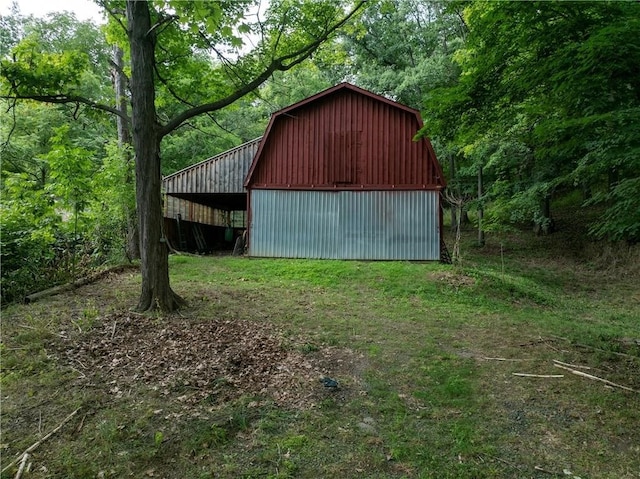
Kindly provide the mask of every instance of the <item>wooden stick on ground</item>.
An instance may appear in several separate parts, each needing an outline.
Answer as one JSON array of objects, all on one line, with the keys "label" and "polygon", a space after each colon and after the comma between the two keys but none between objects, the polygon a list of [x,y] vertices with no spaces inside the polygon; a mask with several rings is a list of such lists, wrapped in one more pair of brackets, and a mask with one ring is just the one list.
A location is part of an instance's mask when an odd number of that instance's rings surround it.
[{"label": "wooden stick on ground", "polygon": [[482,357],[483,360],[487,360],[504,361],[506,362],[511,361],[515,362],[526,361],[534,361],[534,359],[528,359],[512,358],[492,357]]},{"label": "wooden stick on ground", "polygon": [[567,370],[576,375],[584,377],[590,379],[602,382],[608,385],[626,390],[633,392],[640,393],[640,391],[635,390],[629,387],[615,383],[606,379],[602,378],[576,370],[567,367],[560,364],[554,363],[554,366],[563,369]]},{"label": "wooden stick on ground", "polygon": [[118,265],[96,273],[84,278],[82,278],[72,282],[57,286],[38,292],[28,295],[24,299],[25,303],[30,303],[40,299],[68,291],[90,284],[99,280],[111,273],[120,273],[128,269],[138,268],[137,266],[132,264],[127,264],[123,265]]},{"label": "wooden stick on ground", "polygon": [[553,362],[557,364],[558,364],[572,368],[581,369],[585,369],[589,370],[592,369],[592,368],[588,366],[576,365],[568,363],[567,363],[557,360],[554,359]]},{"label": "wooden stick on ground", "polygon": [[558,475],[558,473],[551,471],[545,469],[540,466],[537,465],[533,468],[537,471],[538,471],[553,475]]},{"label": "wooden stick on ground", "polygon": [[13,461],[2,469],[2,473],[6,472],[10,468],[15,465],[19,461],[27,462],[24,460],[24,456],[27,456],[40,445],[61,429],[64,425],[76,415],[80,408],[78,408],[70,414],[53,430],[39,440],[37,441],[28,448]]},{"label": "wooden stick on ground", "polygon": [[20,479],[25,469],[25,466],[29,457],[29,453],[24,453],[21,460],[19,468],[16,474],[14,479]]},{"label": "wooden stick on ground", "polygon": [[610,354],[617,355],[623,357],[630,358],[636,360],[640,360],[640,357],[624,353],[613,351],[603,349],[592,346],[587,345],[578,343],[575,343],[571,340],[567,338],[559,336],[550,335],[550,337],[568,342],[573,345],[580,347],[603,352]]},{"label": "wooden stick on ground", "polygon": [[112,342],[113,340],[115,335],[117,323],[117,318],[114,322],[112,330],[111,339]]},{"label": "wooden stick on ground", "polygon": [[563,375],[546,375],[538,374],[518,373],[512,373],[514,376],[525,377],[547,378],[562,378],[565,376]]}]

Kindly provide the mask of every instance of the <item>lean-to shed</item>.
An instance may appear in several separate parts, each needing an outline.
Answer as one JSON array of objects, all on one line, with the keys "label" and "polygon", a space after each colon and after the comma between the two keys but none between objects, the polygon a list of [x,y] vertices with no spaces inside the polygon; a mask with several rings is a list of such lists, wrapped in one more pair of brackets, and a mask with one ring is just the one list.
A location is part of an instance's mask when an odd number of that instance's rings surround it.
[{"label": "lean-to shed", "polygon": [[246,226],[247,194],[244,184],[246,175],[260,143],[260,137],[181,170],[163,178],[163,191],[165,195],[164,213],[166,234],[175,248],[206,250],[226,243],[226,247],[233,247],[233,240]]},{"label": "lean-to shed", "polygon": [[249,194],[249,255],[262,257],[319,258],[385,260],[440,260],[442,223],[441,192],[446,183],[429,139],[412,140],[423,124],[418,111],[347,83],[343,83],[274,113],[244,182]]}]

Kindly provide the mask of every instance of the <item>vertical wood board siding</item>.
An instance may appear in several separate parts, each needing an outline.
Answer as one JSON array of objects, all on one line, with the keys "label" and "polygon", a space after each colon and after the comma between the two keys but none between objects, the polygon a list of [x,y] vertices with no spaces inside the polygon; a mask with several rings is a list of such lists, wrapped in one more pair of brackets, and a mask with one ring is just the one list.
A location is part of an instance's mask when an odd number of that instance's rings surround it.
[{"label": "vertical wood board siding", "polygon": [[180,215],[181,220],[186,221],[215,226],[225,227],[230,226],[237,228],[246,228],[246,212],[242,211],[225,211],[195,202],[194,202],[168,195],[165,197],[164,214],[165,218],[176,219]]},{"label": "vertical wood board siding", "polygon": [[174,193],[186,194],[245,193],[244,181],[252,161],[258,148],[261,137],[251,141],[165,177],[163,181],[163,188],[165,193],[170,194]]}]

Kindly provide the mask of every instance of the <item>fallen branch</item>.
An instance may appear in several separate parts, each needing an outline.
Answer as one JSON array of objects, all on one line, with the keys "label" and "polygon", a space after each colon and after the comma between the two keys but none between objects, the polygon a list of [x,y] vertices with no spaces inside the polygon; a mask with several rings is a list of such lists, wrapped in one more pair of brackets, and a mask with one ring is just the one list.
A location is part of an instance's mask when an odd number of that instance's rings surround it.
[{"label": "fallen branch", "polygon": [[523,361],[533,361],[536,359],[526,359],[510,358],[492,357],[484,357],[481,359],[485,360],[506,361],[518,362]]},{"label": "fallen branch", "polygon": [[113,340],[115,335],[117,323],[117,318],[114,322],[112,330],[111,339],[112,342]]},{"label": "fallen branch", "polygon": [[640,393],[640,391],[631,388],[626,386],[615,383],[606,379],[602,378],[567,367],[560,364],[554,363],[554,366],[563,369],[567,370],[576,375],[584,377],[593,380],[599,381],[611,386],[637,393]]},{"label": "fallen branch", "polygon": [[537,465],[533,468],[537,471],[553,475],[559,475],[558,473],[548,470],[545,469],[540,466]]},{"label": "fallen branch", "polygon": [[511,373],[515,376],[526,377],[547,378],[562,378],[565,376],[563,375],[546,375],[538,374],[518,373]]},{"label": "fallen branch", "polygon": [[592,368],[588,366],[576,365],[568,363],[567,363],[557,360],[554,359],[553,362],[557,364],[558,364],[572,368],[581,369],[585,369],[589,370],[592,369]]},{"label": "fallen branch", "polygon": [[575,343],[571,340],[567,338],[559,336],[549,335],[553,338],[566,341],[576,346],[593,350],[607,353],[636,360],[640,360],[640,357],[628,354],[604,349],[579,343]]},{"label": "fallen branch", "polygon": [[78,434],[81,430],[83,427],[85,420],[87,416],[87,414],[85,414],[82,418],[80,422],[75,431],[75,434]]},{"label": "fallen branch", "polygon": [[16,474],[14,479],[20,479],[25,469],[26,464],[29,457],[29,453],[24,453],[21,460],[19,468]]},{"label": "fallen branch", "polygon": [[118,265],[96,273],[84,278],[65,284],[57,286],[38,292],[28,295],[24,298],[24,302],[28,304],[43,298],[59,294],[63,292],[70,291],[97,281],[112,273],[120,273],[128,269],[138,268],[138,266],[133,264],[129,264],[125,265]]},{"label": "fallen branch", "polygon": [[37,441],[28,448],[22,453],[13,461],[2,469],[1,473],[3,473],[20,461],[26,463],[25,456],[27,456],[43,443],[45,441],[60,430],[64,425],[76,415],[80,408],[78,408],[70,414],[54,429],[46,435]]}]

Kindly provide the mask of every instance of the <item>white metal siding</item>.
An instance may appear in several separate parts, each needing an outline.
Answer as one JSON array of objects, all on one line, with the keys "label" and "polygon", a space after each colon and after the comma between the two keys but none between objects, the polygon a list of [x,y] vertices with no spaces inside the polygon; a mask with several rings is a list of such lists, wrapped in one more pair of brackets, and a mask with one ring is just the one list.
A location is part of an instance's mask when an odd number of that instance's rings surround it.
[{"label": "white metal siding", "polygon": [[266,257],[384,260],[438,260],[440,256],[439,207],[439,193],[434,191],[309,191],[251,190],[250,256]]}]

